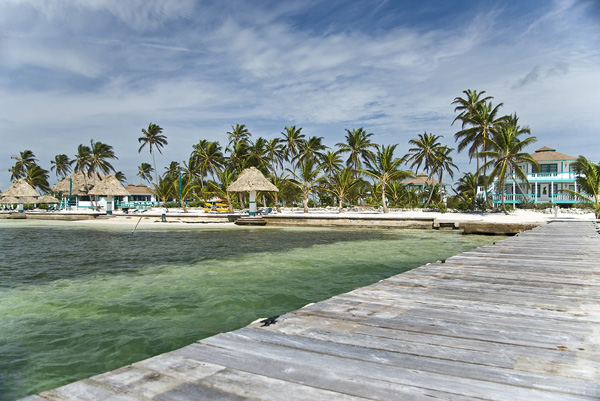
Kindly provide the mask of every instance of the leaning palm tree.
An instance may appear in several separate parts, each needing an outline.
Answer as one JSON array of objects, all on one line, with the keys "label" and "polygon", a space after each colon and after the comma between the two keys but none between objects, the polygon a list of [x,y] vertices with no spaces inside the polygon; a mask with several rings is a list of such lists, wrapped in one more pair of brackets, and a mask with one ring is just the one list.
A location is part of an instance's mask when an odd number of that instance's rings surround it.
[{"label": "leaning palm tree", "polygon": [[450,154],[454,149],[444,145],[437,148],[436,153],[436,157],[435,170],[438,175],[439,184],[432,184],[429,196],[424,208],[428,207],[432,199],[434,191],[436,186],[440,185],[440,193],[444,192],[443,191],[443,178],[444,172],[448,172],[448,173],[452,179],[454,176],[454,171],[459,169],[453,162],[453,160]]},{"label": "leaning palm tree", "polygon": [[26,174],[27,167],[34,165],[36,165],[37,160],[35,156],[31,150],[23,150],[18,156],[12,155],[10,158],[16,160],[15,165],[8,171],[11,172],[11,181],[21,178],[25,178]]},{"label": "leaning palm tree", "polygon": [[507,177],[515,181],[519,179],[529,185],[526,174],[520,167],[519,163],[532,163],[534,170],[539,170],[539,164],[533,159],[529,153],[523,152],[525,147],[537,141],[535,137],[531,136],[521,140],[519,136],[530,133],[528,127],[521,128],[516,123],[517,119],[515,118],[512,123],[501,124],[499,128],[494,131],[493,137],[487,139],[487,150],[481,153],[483,157],[490,158],[488,162],[481,167],[481,169],[492,168],[490,178],[497,178],[497,186],[501,192],[502,208],[505,214],[508,214],[505,204],[505,184]]},{"label": "leaning palm tree", "polygon": [[365,162],[366,168],[358,170],[379,181],[381,199],[384,213],[389,213],[386,197],[386,191],[388,183],[395,181],[399,181],[413,176],[412,172],[400,170],[400,166],[405,162],[404,158],[398,158],[393,155],[397,145],[376,145],[376,153],[366,159]]},{"label": "leaning palm tree", "polygon": [[138,167],[138,171],[137,176],[140,177],[140,183],[141,185],[144,180],[151,184],[152,173],[154,170],[152,166],[148,163],[140,163],[142,164]]},{"label": "leaning palm tree", "polygon": [[339,148],[339,153],[350,153],[346,163],[347,167],[352,167],[357,172],[361,165],[361,159],[365,159],[372,156],[372,152],[370,149],[374,147],[369,138],[374,135],[372,133],[368,133],[362,128],[351,130],[346,129],[347,133],[345,137],[346,141],[336,144]]},{"label": "leaning palm tree", "polygon": [[89,190],[89,186],[87,181],[89,168],[90,164],[91,150],[88,146],[81,144],[78,147],[77,153],[74,158],[71,162],[74,166],[74,172],[81,172],[83,177],[85,187],[87,192]]},{"label": "leaning palm tree", "polygon": [[122,171],[116,171],[114,175],[117,180],[118,181],[124,186],[127,181],[127,179],[125,175]]},{"label": "leaning palm tree", "polygon": [[580,192],[577,192],[573,190],[564,189],[560,192],[565,192],[570,194],[581,201],[585,204],[591,204],[594,210],[596,219],[600,219],[600,165],[597,164],[580,155],[575,162],[571,164],[574,171],[577,175],[576,182]]},{"label": "leaning palm tree", "polygon": [[88,171],[91,173],[97,173],[101,172],[105,174],[109,174],[112,170],[114,172],[115,170],[109,160],[114,159],[118,159],[114,152],[113,147],[107,144],[100,142],[96,142],[92,139],[90,142],[90,149],[91,151],[89,159]]},{"label": "leaning palm tree", "polygon": [[303,199],[304,213],[308,213],[308,199],[309,195],[318,185],[320,179],[319,174],[321,170],[321,166],[318,166],[315,159],[307,159],[297,164],[298,175],[295,171],[288,169],[289,172],[293,175],[294,179],[290,180],[291,184],[297,187],[302,191]]},{"label": "leaning palm tree", "polygon": [[51,171],[55,171],[57,178],[61,179],[66,177],[71,171],[71,161],[66,154],[60,154],[55,156],[55,159],[51,161]]},{"label": "leaning palm tree", "polygon": [[339,213],[343,213],[343,203],[345,199],[347,199],[354,187],[361,183],[361,180],[356,177],[355,171],[348,167],[347,167],[329,176],[329,179],[325,181],[324,189],[329,192],[338,199],[338,209]]},{"label": "leaning palm tree", "polygon": [[466,172],[462,177],[458,179],[457,184],[456,190],[452,189],[464,202],[471,205],[476,196],[478,187],[477,176],[471,172]]},{"label": "leaning palm tree", "polygon": [[156,165],[155,158],[154,149],[158,150],[158,152],[162,154],[161,148],[168,144],[167,140],[165,135],[162,135],[162,128],[158,125],[150,123],[147,129],[143,129],[141,130],[144,135],[138,138],[138,142],[141,143],[138,153],[141,153],[141,151],[147,144],[152,155],[155,175],[156,182],[158,185],[158,178]]},{"label": "leaning palm tree", "polygon": [[272,175],[269,180],[280,192],[269,192],[269,194],[273,199],[277,213],[281,213],[281,209],[279,205],[279,194],[284,192],[287,186],[291,185],[287,176],[282,173],[279,175]]},{"label": "leaning palm tree", "polygon": [[42,193],[49,192],[50,188],[48,181],[49,175],[48,171],[42,168],[36,164],[30,164],[26,170],[25,181],[34,188],[38,188]]}]

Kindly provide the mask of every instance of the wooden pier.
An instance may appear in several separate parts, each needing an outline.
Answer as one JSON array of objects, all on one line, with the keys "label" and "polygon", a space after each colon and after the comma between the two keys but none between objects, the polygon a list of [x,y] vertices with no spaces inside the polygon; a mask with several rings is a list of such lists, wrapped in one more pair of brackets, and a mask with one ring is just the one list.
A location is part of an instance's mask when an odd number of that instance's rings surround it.
[{"label": "wooden pier", "polygon": [[214,336],[177,350],[25,399],[29,401],[101,400],[105,401],[176,400],[450,400],[600,400],[600,238],[593,222],[556,222],[439,262],[433,263],[287,314],[271,326],[261,327],[259,322],[242,329]]}]

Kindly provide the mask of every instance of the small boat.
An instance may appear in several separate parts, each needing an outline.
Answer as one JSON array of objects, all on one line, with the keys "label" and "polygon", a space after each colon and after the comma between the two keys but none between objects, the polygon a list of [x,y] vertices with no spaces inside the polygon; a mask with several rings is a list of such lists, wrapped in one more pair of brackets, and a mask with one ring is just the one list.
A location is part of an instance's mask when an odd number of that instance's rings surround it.
[{"label": "small boat", "polygon": [[226,199],[220,198],[213,198],[205,203],[204,208],[203,208],[205,212],[217,212],[221,213],[225,212],[229,212],[229,205]]}]

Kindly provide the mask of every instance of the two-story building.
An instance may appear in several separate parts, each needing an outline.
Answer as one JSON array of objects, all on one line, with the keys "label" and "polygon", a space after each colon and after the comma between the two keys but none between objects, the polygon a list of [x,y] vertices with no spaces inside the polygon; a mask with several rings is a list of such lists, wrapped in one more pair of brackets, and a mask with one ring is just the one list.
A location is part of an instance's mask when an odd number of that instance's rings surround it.
[{"label": "two-story building", "polygon": [[[537,161],[540,167],[539,171],[535,171],[531,163],[524,163],[519,165],[526,174],[528,183],[510,176],[505,179],[505,203],[512,204],[522,203],[525,196],[528,202],[537,203],[549,203],[571,205],[580,201],[568,193],[561,192],[564,188],[578,192],[575,174],[572,167],[577,158],[557,151],[549,147],[545,146],[531,154],[533,160]],[[501,191],[497,186],[497,180],[493,183],[492,198],[495,204],[501,204]]]}]

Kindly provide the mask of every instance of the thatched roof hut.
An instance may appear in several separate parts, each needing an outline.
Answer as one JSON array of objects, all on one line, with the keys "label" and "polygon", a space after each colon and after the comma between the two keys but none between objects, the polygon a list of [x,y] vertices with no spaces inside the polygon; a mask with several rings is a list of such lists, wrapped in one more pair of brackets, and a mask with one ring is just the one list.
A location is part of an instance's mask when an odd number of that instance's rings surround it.
[{"label": "thatched roof hut", "polygon": [[59,192],[68,194],[70,190],[73,196],[83,196],[88,195],[86,188],[86,182],[89,189],[93,188],[95,182],[96,185],[104,179],[104,176],[98,173],[91,174],[85,173],[85,177],[83,172],[76,172],[62,180],[50,189],[54,192]]},{"label": "thatched roof hut", "polygon": [[27,183],[24,179],[16,179],[13,183],[10,188],[3,192],[1,196],[21,198],[25,197],[34,197],[38,199],[39,195],[32,186]]},{"label": "thatched roof hut", "polygon": [[439,181],[432,178],[430,178],[426,175],[424,174],[420,174],[412,178],[402,181],[402,184],[408,185],[412,184],[413,185],[437,184],[441,184],[440,183]]},{"label": "thatched roof hut", "polygon": [[19,200],[17,198],[13,197],[4,197],[0,199],[0,204],[15,204],[19,203]]},{"label": "thatched roof hut", "polygon": [[123,186],[115,177],[114,175],[109,175],[104,177],[102,181],[101,181],[92,189],[89,192],[90,195],[121,196],[129,196],[130,194]]},{"label": "thatched roof hut", "polygon": [[51,195],[50,194],[46,194],[37,200],[37,203],[42,204],[58,204],[59,202],[59,200]]},{"label": "thatched roof hut", "polygon": [[272,192],[280,192],[272,183],[268,181],[260,171],[253,166],[242,171],[236,180],[228,186],[227,191],[230,192],[249,192],[253,191]]}]

